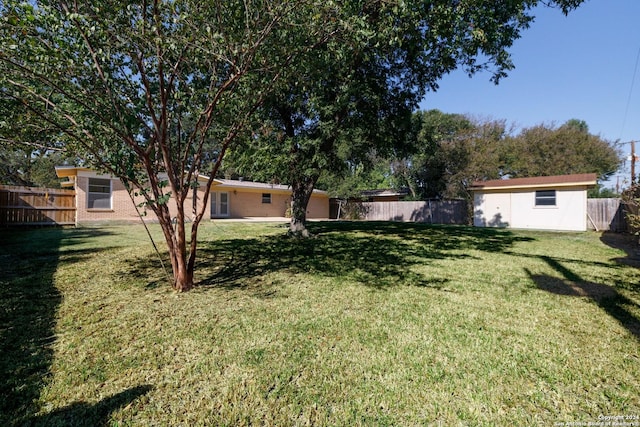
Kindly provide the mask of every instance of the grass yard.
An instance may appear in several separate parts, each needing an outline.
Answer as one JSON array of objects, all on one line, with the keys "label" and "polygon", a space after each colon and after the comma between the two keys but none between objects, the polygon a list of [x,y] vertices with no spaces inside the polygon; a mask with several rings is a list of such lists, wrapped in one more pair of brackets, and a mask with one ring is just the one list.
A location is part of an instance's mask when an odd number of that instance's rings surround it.
[{"label": "grass yard", "polygon": [[640,275],[634,250],[617,249],[623,238],[595,233],[548,233],[397,223],[312,223],[310,229],[317,237],[302,241],[288,239],[282,225],[215,222],[201,226],[201,249],[197,274],[202,285],[187,294],[172,293],[142,226],[0,231],[1,352],[0,359],[0,425],[444,425],[553,425],[596,422],[621,416],[640,424],[640,399]]}]

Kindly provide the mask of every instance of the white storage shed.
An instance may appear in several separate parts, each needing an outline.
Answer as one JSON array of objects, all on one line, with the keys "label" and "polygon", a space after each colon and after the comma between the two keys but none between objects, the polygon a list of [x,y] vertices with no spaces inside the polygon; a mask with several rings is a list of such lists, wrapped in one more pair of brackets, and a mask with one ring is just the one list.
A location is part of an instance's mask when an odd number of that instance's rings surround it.
[{"label": "white storage shed", "polygon": [[472,189],[474,197],[474,227],[504,227],[528,229],[582,231],[587,231],[587,190],[596,186],[597,174],[576,174],[568,175],[496,180],[473,182]]}]

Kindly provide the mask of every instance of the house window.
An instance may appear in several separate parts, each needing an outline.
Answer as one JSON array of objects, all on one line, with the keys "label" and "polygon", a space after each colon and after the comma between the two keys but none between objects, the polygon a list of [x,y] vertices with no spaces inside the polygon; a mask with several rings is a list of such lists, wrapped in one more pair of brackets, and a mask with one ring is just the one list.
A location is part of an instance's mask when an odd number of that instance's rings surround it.
[{"label": "house window", "polygon": [[535,206],[556,206],[556,190],[538,190],[535,194]]},{"label": "house window", "polygon": [[269,193],[263,193],[262,196],[262,203],[265,204],[271,204],[271,194]]},{"label": "house window", "polygon": [[111,180],[109,179],[89,178],[88,183],[87,205],[88,209],[112,209],[111,202]]}]

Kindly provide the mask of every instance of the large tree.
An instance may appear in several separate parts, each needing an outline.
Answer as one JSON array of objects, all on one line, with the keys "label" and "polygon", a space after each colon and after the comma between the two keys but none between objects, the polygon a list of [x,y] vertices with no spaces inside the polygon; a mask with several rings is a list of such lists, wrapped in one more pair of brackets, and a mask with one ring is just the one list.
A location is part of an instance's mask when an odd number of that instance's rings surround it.
[{"label": "large tree", "polygon": [[[489,70],[496,84],[514,66],[507,50],[533,20],[532,9],[540,2],[533,0],[498,2],[486,0],[448,1],[409,0],[401,2],[355,2],[349,13],[363,18],[356,22],[362,30],[349,37],[326,45],[323,50],[303,58],[293,80],[284,79],[278,91],[264,107],[264,119],[270,123],[269,129],[251,139],[254,155],[243,152],[245,167],[260,177],[290,183],[293,191],[291,231],[304,234],[305,209],[311,193],[322,173],[328,172],[339,175],[350,170],[349,165],[360,164],[379,154],[385,155],[390,148],[403,144],[409,116],[428,89],[436,90],[441,77],[460,66],[471,75],[481,70]],[[544,4],[560,6],[565,13],[580,4],[581,0],[556,0]],[[257,164],[265,157],[270,163],[266,169]]]},{"label": "large tree", "polygon": [[[295,72],[282,79],[277,89],[260,108],[261,130],[254,134],[245,147],[232,153],[230,160],[240,172],[264,180],[286,182],[292,186],[291,232],[303,236],[307,234],[305,226],[307,203],[322,173],[342,174],[355,160],[362,162],[371,155],[374,148],[379,150],[404,131],[404,125],[408,124],[413,106],[411,95],[414,85],[404,88],[402,82],[392,80],[401,74],[414,61],[394,47],[391,27],[381,25],[382,15],[387,16],[391,3],[356,2],[343,10],[343,20],[361,29],[345,32],[320,48],[299,58]],[[411,78],[417,78],[416,73],[411,73]]]},{"label": "large tree", "polygon": [[[319,1],[275,2],[264,0],[236,0],[198,1],[192,0],[123,2],[115,1],[78,2],[65,0],[27,2],[8,0],[0,4],[0,92],[3,102],[9,100],[27,110],[32,117],[31,125],[45,129],[54,128],[58,135],[56,142],[81,155],[85,163],[119,178],[130,191],[143,196],[147,207],[156,214],[168,247],[176,290],[183,291],[193,288],[198,226],[205,213],[209,192],[205,190],[198,206],[191,212],[186,200],[198,185],[198,176],[205,175],[210,186],[226,150],[247,127],[251,116],[280,77],[300,54],[321,45],[342,29],[331,4]],[[169,209],[169,199],[178,207],[175,228]],[[192,220],[189,231],[184,221],[190,214]]]}]

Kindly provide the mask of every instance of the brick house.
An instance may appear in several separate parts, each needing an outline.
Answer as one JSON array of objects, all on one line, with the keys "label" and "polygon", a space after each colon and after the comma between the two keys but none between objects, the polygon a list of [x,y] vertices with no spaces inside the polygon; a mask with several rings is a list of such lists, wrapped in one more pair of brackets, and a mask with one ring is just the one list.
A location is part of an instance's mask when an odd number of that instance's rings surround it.
[{"label": "brick house", "polygon": [[[116,178],[102,174],[88,168],[62,166],[56,168],[56,173],[59,178],[67,178],[61,186],[74,188],[76,196],[76,224],[104,221],[129,221],[140,220],[135,206],[143,201],[142,197],[138,196],[134,204],[122,183]],[[291,191],[290,186],[237,180],[215,179],[211,187],[207,210],[211,219],[236,218],[287,218],[291,200]],[[307,209],[307,217],[311,219],[324,219],[329,217],[329,198],[327,192],[314,190]],[[202,186],[198,190],[198,200],[202,200],[207,178],[201,177]],[[170,199],[169,206],[171,212],[176,212],[175,203]],[[184,206],[192,206],[193,198],[191,193]],[[151,219],[156,219],[150,211]]]}]

